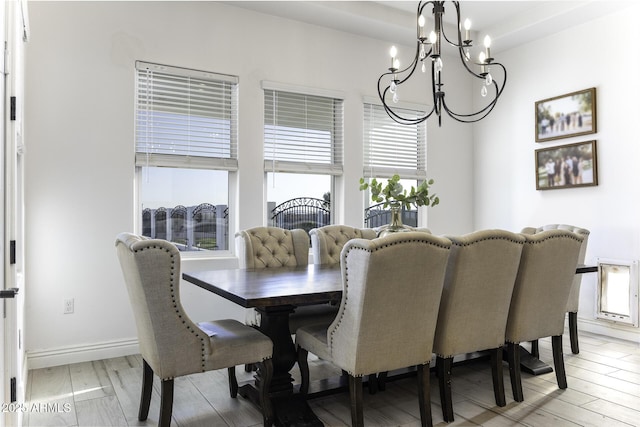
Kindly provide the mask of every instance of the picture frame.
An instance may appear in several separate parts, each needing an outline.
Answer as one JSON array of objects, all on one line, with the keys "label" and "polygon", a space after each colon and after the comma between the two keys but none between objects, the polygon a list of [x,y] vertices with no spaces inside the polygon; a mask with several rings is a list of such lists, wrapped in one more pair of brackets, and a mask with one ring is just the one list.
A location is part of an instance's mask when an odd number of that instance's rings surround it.
[{"label": "picture frame", "polygon": [[596,141],[594,140],[535,150],[536,190],[542,190],[593,186],[598,185]]},{"label": "picture frame", "polygon": [[535,102],[535,142],[541,142],[595,133],[597,129],[596,98],[596,91],[595,87]]}]

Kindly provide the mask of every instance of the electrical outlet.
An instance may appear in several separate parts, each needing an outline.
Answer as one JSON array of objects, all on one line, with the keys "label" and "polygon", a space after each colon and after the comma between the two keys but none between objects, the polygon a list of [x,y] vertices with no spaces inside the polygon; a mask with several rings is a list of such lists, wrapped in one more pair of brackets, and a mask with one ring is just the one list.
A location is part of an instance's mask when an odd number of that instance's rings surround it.
[{"label": "electrical outlet", "polygon": [[64,299],[64,309],[63,313],[66,314],[70,314],[74,313],[74,299],[72,298],[66,298],[68,299]]}]

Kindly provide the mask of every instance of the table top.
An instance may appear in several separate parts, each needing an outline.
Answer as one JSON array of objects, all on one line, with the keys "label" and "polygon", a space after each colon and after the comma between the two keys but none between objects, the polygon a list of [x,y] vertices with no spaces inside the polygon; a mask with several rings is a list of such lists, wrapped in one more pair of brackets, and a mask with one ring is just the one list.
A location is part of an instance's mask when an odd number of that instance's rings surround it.
[{"label": "table top", "polygon": [[252,269],[239,269],[213,270],[183,273],[183,279],[200,287],[223,297],[246,308],[255,307],[273,307],[287,305],[295,306],[340,301],[342,294],[342,282],[340,265],[331,266],[311,264],[307,266]]},{"label": "table top", "polygon": [[[252,269],[235,269],[213,270],[183,273],[183,279],[200,287],[223,297],[246,308],[257,307],[274,307],[288,305],[297,306],[301,305],[320,304],[328,302],[339,302],[342,295],[342,284],[341,271],[339,265],[332,266],[311,264],[307,266]],[[579,265],[575,273],[579,274],[597,271],[597,266]]]}]

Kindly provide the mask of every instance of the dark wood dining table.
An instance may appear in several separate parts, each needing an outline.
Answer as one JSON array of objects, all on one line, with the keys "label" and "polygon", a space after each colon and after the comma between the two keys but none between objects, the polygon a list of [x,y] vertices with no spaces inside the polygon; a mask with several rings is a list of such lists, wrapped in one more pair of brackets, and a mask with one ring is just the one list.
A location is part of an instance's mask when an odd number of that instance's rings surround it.
[{"label": "dark wood dining table", "polygon": [[[270,387],[270,393],[274,407],[276,425],[289,426],[322,426],[322,423],[311,410],[303,396],[294,392],[293,379],[290,373],[297,359],[296,349],[289,331],[289,316],[297,306],[339,302],[342,294],[342,284],[340,266],[312,265],[307,266],[253,269],[214,270],[188,273],[183,273],[183,279],[246,308],[255,308],[259,313],[261,318],[259,329],[273,341],[273,358],[274,372]],[[259,401],[254,384],[243,384],[238,392],[244,397],[257,404]],[[258,371],[256,381],[261,381]]]},{"label": "dark wood dining table", "polygon": [[[270,387],[270,393],[274,406],[276,425],[287,426],[323,426],[322,422],[318,419],[300,394],[294,392],[293,379],[290,373],[297,359],[296,350],[289,328],[289,316],[298,306],[339,302],[342,295],[342,282],[340,266],[311,265],[306,266],[253,269],[237,269],[213,270],[183,273],[184,280],[216,294],[245,308],[254,308],[260,313],[261,319],[259,329],[273,341],[274,348],[273,353],[274,374]],[[539,374],[549,372],[550,367],[536,358],[525,357],[525,363],[532,366],[521,365],[528,373]],[[252,384],[244,384],[239,391],[241,395],[258,405],[259,401],[256,387]],[[577,274],[597,271],[597,267],[580,265],[576,270]],[[256,376],[257,383],[261,380],[259,371]]]}]

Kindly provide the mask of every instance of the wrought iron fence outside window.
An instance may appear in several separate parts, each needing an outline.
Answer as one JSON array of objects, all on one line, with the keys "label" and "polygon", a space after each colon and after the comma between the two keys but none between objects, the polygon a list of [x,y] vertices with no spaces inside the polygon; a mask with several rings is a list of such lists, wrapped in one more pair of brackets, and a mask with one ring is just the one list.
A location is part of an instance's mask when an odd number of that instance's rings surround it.
[{"label": "wrought iron fence outside window", "polygon": [[173,208],[144,209],[142,213],[142,228],[144,236],[167,240],[175,243],[178,248],[183,251],[216,250],[223,250],[228,249],[229,228],[228,215],[228,206],[224,205],[215,206],[208,203],[203,203],[196,206],[187,207],[180,205]]},{"label": "wrought iron fence outside window", "polygon": [[271,219],[274,226],[286,229],[294,229],[298,228],[303,229],[308,232],[312,229],[331,224],[331,215],[330,202],[321,199],[304,197],[289,200],[275,207],[271,212]]}]

